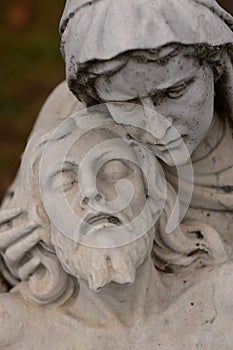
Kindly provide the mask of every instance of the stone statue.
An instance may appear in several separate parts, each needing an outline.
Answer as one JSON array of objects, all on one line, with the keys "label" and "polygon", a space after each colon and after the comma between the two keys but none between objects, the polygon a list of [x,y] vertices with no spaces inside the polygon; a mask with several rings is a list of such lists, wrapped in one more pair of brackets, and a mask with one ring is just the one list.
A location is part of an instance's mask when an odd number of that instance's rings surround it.
[{"label": "stone statue", "polygon": [[[176,188],[177,183],[176,165],[182,174],[182,166],[188,163],[191,155],[194,173],[194,187],[188,215],[217,229],[228,243],[232,246],[232,226],[233,190],[232,161],[230,155],[232,140],[233,97],[232,92],[233,77],[232,64],[233,22],[232,17],[228,14],[213,0],[199,0],[165,1],[123,1],[118,2],[102,1],[82,2],[68,1],[61,22],[62,43],[61,47],[66,64],[67,81],[71,92],[88,106],[98,103],[106,103],[113,118],[117,121],[131,126],[136,125],[153,133],[153,138],[138,133],[132,136],[152,150],[155,155],[161,159],[169,182]],[[183,179],[183,192],[188,191],[191,185],[189,179]],[[179,137],[173,132],[171,125],[179,132]],[[125,102],[131,102],[131,108],[127,107]],[[186,145],[188,152],[183,149]]]},{"label": "stone statue", "polygon": [[[170,241],[161,222],[166,221],[176,194],[170,185],[166,183],[161,167],[155,157],[128,137],[124,126],[112,123],[110,117],[84,111],[76,118],[70,118],[53,134],[54,124],[45,132],[43,128],[32,136],[24,154],[12,206],[21,205],[25,210],[10,209],[3,216],[1,222],[7,226],[1,236],[1,249],[13,275],[22,281],[10,293],[2,294],[0,298],[1,308],[0,347],[16,349],[20,343],[21,348],[61,349],[115,348],[119,344],[123,349],[140,348],[152,349],[155,343],[163,348],[172,347],[175,334],[173,328],[168,326],[179,310],[182,333],[185,327],[186,339],[181,336],[177,342],[177,349],[189,344],[191,334],[195,332],[191,342],[193,346],[198,342],[206,346],[205,332],[212,329],[213,319],[217,318],[216,328],[210,332],[224,332],[220,341],[229,341],[224,326],[228,319],[218,319],[217,308],[220,314],[224,312],[221,306],[224,298],[228,297],[222,290],[222,278],[231,285],[231,276],[229,263],[217,270],[212,267],[227,260],[227,251],[219,235],[213,232],[210,242],[208,236],[197,239],[191,234],[182,235],[179,231],[173,233],[181,248],[189,244],[190,254],[180,253],[180,260],[189,259],[189,269],[169,275],[156,269],[156,259],[161,260],[162,252],[155,248],[152,256],[153,242]],[[41,192],[48,213],[52,210],[67,225],[67,217],[62,202],[64,194],[70,206],[81,219],[78,229],[64,232],[57,228],[47,215],[41,200]],[[127,207],[119,213],[109,214],[113,208],[117,182],[127,179],[134,186],[133,197]],[[190,326],[193,310],[200,315],[197,328]],[[201,303],[202,290],[213,296],[206,305]],[[160,218],[162,227],[152,223],[163,208],[166,214]],[[191,263],[197,265],[203,259],[208,267],[194,271]],[[208,254],[191,254],[198,244],[202,246]],[[101,127],[85,132],[99,118]],[[66,148],[72,143],[64,161],[61,150]],[[134,220],[138,215],[140,227],[134,225]],[[122,227],[122,231],[110,232],[114,228]],[[95,174],[95,170],[101,159],[100,167]],[[78,130],[82,130],[76,144]],[[142,215],[142,208],[147,204],[147,208]],[[211,240],[215,241],[216,247],[212,246]],[[217,303],[212,300],[217,294]],[[41,179],[39,169],[42,162]],[[166,186],[168,195],[164,197]],[[160,326],[165,327],[161,334]],[[170,253],[165,250],[164,257]],[[91,150],[91,156],[85,158]],[[164,343],[164,331],[167,339]],[[81,173],[77,176],[78,167]],[[85,159],[86,164],[80,166]],[[127,227],[126,222],[132,223]]]},{"label": "stone statue", "polygon": [[233,20],[214,0],[90,0],[68,0],[60,25],[62,40],[61,50],[66,64],[67,86],[64,82],[54,91],[45,104],[32,131],[18,175],[5,197],[0,214],[0,269],[7,283],[14,287],[11,291],[0,295],[0,347],[14,349],[116,349],[229,349],[233,348],[232,323],[232,292],[233,166],[231,157],[233,105],[233,72],[232,68]]}]

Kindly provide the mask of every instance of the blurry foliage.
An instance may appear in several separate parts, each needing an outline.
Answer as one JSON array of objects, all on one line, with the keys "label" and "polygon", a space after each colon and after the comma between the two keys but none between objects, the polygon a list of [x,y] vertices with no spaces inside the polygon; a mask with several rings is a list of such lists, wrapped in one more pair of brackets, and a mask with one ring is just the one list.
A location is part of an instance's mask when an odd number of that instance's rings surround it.
[{"label": "blurry foliage", "polygon": [[[0,199],[14,177],[20,161],[20,155],[23,151],[30,131],[41,106],[46,97],[55,85],[64,79],[64,66],[59,51],[59,40],[58,27],[61,14],[64,6],[65,0],[9,0],[0,2],[0,36],[1,44],[0,67],[0,79],[1,83],[0,88]],[[233,7],[232,0],[219,0],[220,4],[233,13]]]},{"label": "blurry foliage", "polygon": [[59,49],[60,41],[58,30],[59,21],[64,5],[65,1],[59,0],[12,0],[12,1],[0,1],[0,36],[1,44],[0,67],[0,79],[1,83],[0,88],[0,199],[13,179],[18,166],[19,166],[20,156],[24,149],[27,137],[43,102],[49,93],[58,83],[64,79],[64,65],[60,55]]}]

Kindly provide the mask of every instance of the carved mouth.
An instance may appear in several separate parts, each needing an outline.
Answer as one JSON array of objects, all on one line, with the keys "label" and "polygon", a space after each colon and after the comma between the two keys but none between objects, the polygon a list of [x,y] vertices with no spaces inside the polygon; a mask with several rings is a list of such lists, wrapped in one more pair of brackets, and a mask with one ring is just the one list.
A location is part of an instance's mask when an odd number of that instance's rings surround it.
[{"label": "carved mouth", "polygon": [[122,221],[116,216],[111,215],[107,214],[99,214],[95,216],[92,216],[86,219],[85,222],[90,225],[95,226],[104,226],[108,225],[109,227],[109,224],[112,225],[118,226],[122,224]]},{"label": "carved mouth", "polygon": [[120,213],[117,214],[117,216],[105,213],[99,213],[95,215],[92,214],[94,213],[90,213],[85,217],[80,229],[80,232],[84,235],[91,233],[94,233],[96,230],[101,229],[117,228],[117,227],[125,225],[129,222],[127,218]]}]

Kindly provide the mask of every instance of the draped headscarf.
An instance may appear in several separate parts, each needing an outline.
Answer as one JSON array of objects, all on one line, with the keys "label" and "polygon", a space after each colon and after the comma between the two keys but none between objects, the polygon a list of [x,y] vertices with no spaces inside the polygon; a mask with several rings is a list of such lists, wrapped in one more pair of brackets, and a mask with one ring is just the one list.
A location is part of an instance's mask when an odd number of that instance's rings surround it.
[{"label": "draped headscarf", "polygon": [[77,75],[81,66],[89,62],[109,60],[125,52],[135,50],[155,50],[169,44],[196,45],[205,45],[211,47],[228,47],[228,61],[227,73],[223,79],[225,84],[222,90],[226,91],[228,108],[232,116],[233,95],[232,91],[233,83],[232,73],[233,47],[233,17],[220,7],[215,0],[98,0],[67,0],[65,8],[60,25],[60,30],[62,38],[61,47],[62,53],[66,63],[66,73],[68,82],[77,79]]},{"label": "draped headscarf", "polygon": [[[207,44],[211,46],[215,46],[224,45],[228,43],[233,44],[233,18],[225,11],[213,0],[100,0],[67,0],[64,12],[61,21],[60,28],[66,59],[75,54],[76,63],[84,63],[95,59],[102,60],[108,60],[126,51],[138,49],[155,49],[170,43],[193,44]],[[74,40],[69,40],[71,35]]]}]

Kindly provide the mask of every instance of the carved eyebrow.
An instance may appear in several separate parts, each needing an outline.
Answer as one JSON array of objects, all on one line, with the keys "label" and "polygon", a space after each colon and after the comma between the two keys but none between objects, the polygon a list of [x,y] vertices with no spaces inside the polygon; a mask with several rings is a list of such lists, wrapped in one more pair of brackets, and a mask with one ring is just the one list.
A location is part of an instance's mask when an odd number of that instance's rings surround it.
[{"label": "carved eyebrow", "polygon": [[127,59],[117,61],[113,67],[111,67],[114,63],[115,62],[110,62],[109,66],[112,68],[108,69],[108,63],[101,63],[94,66],[90,67],[88,71],[94,76],[99,76],[103,75],[105,77],[110,77],[115,74],[119,72],[121,70],[127,65],[128,61]]},{"label": "carved eyebrow", "polygon": [[72,134],[72,131],[68,131],[70,132],[67,132],[64,134],[60,136],[59,137],[56,141],[58,142],[63,140],[68,137]]},{"label": "carved eyebrow", "polygon": [[147,50],[146,52],[142,51],[137,51],[133,52],[131,57],[136,59],[140,64],[140,62],[145,63],[150,62],[160,64],[162,65],[166,63],[172,58],[176,56],[180,49],[172,47],[168,48],[167,46],[167,48],[163,48],[160,50]]},{"label": "carved eyebrow", "polygon": [[188,77],[190,78],[179,80],[181,81],[178,81],[174,84],[170,86],[165,87],[160,89],[155,89],[151,90],[151,93],[150,91],[149,96],[152,96],[154,94],[168,91],[168,90],[176,88],[183,85],[185,86],[185,85],[187,86],[191,84],[195,79],[195,77]]},{"label": "carved eyebrow", "polygon": [[72,161],[65,161],[65,162],[59,165],[58,166],[56,170],[50,174],[49,175],[49,179],[51,179],[55,177],[56,176],[61,173],[72,172],[76,171],[78,174],[78,164]]},{"label": "carved eyebrow", "polygon": [[188,85],[192,83],[195,79],[195,77],[190,77],[186,79],[184,79],[182,80],[175,83],[175,84],[168,88],[169,90],[169,88],[173,88],[177,87],[181,85]]}]

